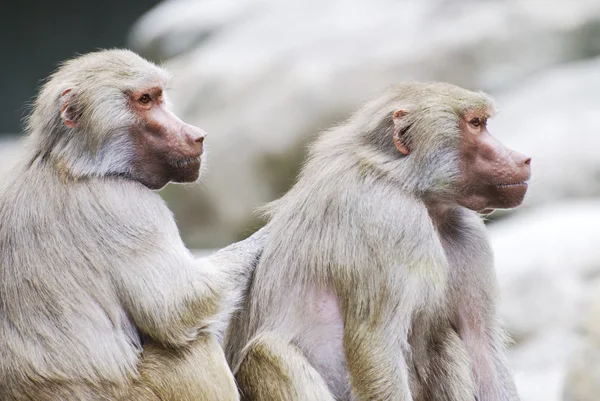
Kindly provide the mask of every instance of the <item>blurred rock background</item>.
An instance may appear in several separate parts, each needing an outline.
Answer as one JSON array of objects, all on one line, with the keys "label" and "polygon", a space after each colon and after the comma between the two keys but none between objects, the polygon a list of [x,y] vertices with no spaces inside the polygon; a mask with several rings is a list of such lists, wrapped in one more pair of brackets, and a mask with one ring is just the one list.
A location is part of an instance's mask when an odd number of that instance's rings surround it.
[{"label": "blurred rock background", "polygon": [[[179,116],[207,130],[207,167],[201,184],[194,186],[168,186],[162,193],[174,211],[185,240],[192,248],[215,248],[243,238],[259,227],[262,221],[253,212],[255,207],[278,197],[292,185],[308,144],[316,133],[340,121],[391,83],[408,80],[442,80],[473,89],[485,90],[495,96],[502,112],[490,123],[490,131],[509,146],[532,156],[533,176],[525,205],[515,212],[495,212],[489,225],[502,291],[501,314],[513,339],[510,360],[523,401],[599,401],[600,395],[600,0],[410,0],[293,0],[167,0],[155,6],[131,25],[126,45],[146,57],[164,63],[174,76],[170,95]],[[18,143],[0,140],[0,171],[6,169],[18,151]],[[88,51],[88,47],[122,45],[115,42],[72,45],[72,53]],[[94,19],[95,15],[83,14],[79,18]],[[15,128],[0,126],[0,132]]]}]

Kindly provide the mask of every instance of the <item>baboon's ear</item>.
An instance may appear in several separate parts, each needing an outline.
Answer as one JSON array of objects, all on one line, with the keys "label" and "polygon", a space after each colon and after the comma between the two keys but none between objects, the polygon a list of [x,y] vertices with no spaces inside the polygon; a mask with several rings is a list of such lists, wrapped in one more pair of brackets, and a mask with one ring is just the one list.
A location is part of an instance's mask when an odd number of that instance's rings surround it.
[{"label": "baboon's ear", "polygon": [[402,109],[398,109],[393,114],[393,124],[394,122],[393,138],[394,144],[397,150],[404,155],[408,155],[410,152],[408,147],[405,142],[404,134],[408,127],[405,121],[403,121],[405,116],[409,114],[407,111]]},{"label": "baboon's ear", "polygon": [[78,114],[73,104],[73,98],[72,89],[70,88],[65,90],[61,94],[61,117],[64,123],[67,127],[72,128],[77,125]]}]

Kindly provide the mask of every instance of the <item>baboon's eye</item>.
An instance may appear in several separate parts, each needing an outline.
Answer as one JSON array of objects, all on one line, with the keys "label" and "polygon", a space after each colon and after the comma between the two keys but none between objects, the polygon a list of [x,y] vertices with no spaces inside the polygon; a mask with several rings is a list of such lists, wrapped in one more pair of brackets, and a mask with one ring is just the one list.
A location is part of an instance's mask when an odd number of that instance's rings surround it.
[{"label": "baboon's eye", "polygon": [[148,94],[144,94],[137,100],[141,103],[144,104],[148,104],[151,100],[151,96]]},{"label": "baboon's eye", "polygon": [[480,127],[482,124],[482,119],[476,117],[472,119],[468,122],[473,126],[476,127]]}]

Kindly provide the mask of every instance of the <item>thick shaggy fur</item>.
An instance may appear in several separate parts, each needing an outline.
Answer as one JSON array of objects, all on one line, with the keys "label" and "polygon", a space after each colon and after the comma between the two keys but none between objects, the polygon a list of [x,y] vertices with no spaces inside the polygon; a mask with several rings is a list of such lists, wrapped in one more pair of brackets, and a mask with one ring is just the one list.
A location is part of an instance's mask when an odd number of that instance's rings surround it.
[{"label": "thick shaggy fur", "polygon": [[[262,236],[258,234],[250,241],[234,245],[205,260],[195,260],[182,242],[172,214],[160,196],[133,179],[123,178],[134,152],[128,145],[126,127],[132,117],[127,114],[122,91],[142,80],[162,83],[167,75],[164,71],[128,51],[106,51],[81,57],[65,64],[43,88],[29,123],[29,153],[0,189],[0,397],[2,401],[226,400],[238,400],[236,387],[219,342],[220,335],[255,262]],[[80,114],[77,129],[66,129],[60,118],[60,94],[69,87],[77,94]]]},{"label": "thick shaggy fur", "polygon": [[[487,96],[444,84],[403,84],[363,108],[346,123],[322,134],[311,148],[310,155],[296,185],[286,195],[267,208],[271,217],[269,239],[253,277],[245,307],[234,320],[226,350],[244,400],[449,400],[517,400],[516,390],[504,362],[503,336],[496,321],[496,290],[492,254],[481,217],[452,202],[459,188],[459,117],[468,110],[485,108],[491,114],[493,105]],[[394,148],[392,115],[397,109],[408,110],[404,138],[412,153],[405,158]]]}]

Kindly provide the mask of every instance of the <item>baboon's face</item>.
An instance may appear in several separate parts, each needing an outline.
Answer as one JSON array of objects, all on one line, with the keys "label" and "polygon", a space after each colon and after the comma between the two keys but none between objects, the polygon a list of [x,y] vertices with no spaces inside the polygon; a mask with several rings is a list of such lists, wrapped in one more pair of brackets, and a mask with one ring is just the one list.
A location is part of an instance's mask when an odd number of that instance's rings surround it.
[{"label": "baboon's face", "polygon": [[177,182],[192,182],[198,179],[199,175],[205,133],[200,129],[184,122],[166,107],[162,87],[156,86],[141,89],[131,93],[128,100],[131,109],[135,117],[135,121],[130,130],[135,148],[135,153],[133,171],[133,177],[151,189],[159,189],[170,181]]},{"label": "baboon's face", "polygon": [[460,121],[461,141],[460,153],[461,157],[461,179],[458,200],[459,204],[470,209],[481,212],[499,208],[512,208],[521,205],[528,187],[527,182],[530,177],[531,171],[530,166],[531,158],[514,151],[504,146],[489,134],[486,125],[488,117],[480,112],[470,112],[465,114]]}]

